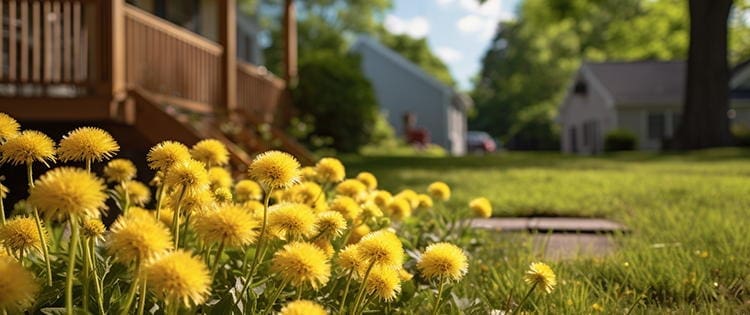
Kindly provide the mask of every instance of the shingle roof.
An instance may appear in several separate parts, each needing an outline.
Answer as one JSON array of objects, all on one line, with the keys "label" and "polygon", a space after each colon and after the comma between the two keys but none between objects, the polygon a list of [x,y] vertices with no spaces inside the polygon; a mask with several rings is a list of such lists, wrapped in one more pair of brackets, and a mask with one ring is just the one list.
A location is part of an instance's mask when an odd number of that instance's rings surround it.
[{"label": "shingle roof", "polygon": [[682,104],[684,96],[684,82],[686,75],[686,65],[684,61],[638,61],[636,62],[608,62],[596,63],[588,62],[583,64],[613,99],[616,106],[631,105],[640,105],[659,104],[663,105]]}]

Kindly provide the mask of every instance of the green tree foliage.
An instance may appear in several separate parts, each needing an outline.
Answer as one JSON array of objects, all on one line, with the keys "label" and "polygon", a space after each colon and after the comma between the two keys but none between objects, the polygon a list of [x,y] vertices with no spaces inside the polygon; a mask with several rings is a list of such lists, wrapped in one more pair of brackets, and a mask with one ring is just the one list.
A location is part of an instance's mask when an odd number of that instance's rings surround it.
[{"label": "green tree foliage", "polygon": [[333,141],[333,147],[337,150],[345,152],[354,152],[362,145],[370,141],[373,126],[376,118],[377,108],[375,97],[369,82],[363,75],[360,69],[360,58],[355,55],[343,55],[328,51],[322,51],[312,54],[308,54],[301,58],[299,71],[300,77],[304,77],[294,91],[294,103],[303,116],[313,117],[316,132],[307,139],[312,141],[312,137],[330,137]]},{"label": "green tree foliage", "polygon": [[382,29],[378,37],[381,43],[393,50],[420,67],[423,70],[445,84],[452,87],[456,85],[456,83],[445,63],[432,52],[425,38],[413,38],[407,35],[401,34],[392,34]]}]

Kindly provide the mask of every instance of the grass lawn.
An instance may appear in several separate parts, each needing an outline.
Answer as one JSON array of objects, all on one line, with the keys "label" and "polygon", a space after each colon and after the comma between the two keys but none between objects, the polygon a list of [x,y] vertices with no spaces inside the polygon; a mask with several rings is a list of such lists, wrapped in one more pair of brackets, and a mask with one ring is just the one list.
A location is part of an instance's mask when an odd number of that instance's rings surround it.
[{"label": "grass lawn", "polygon": [[[750,150],[723,149],[681,154],[632,153],[593,158],[572,157],[549,153],[511,153],[481,157],[444,158],[422,157],[347,157],[343,159],[350,177],[362,170],[372,171],[379,179],[381,186],[394,192],[404,187],[425,190],[431,181],[442,180],[452,186],[453,194],[449,207],[464,207],[472,197],[485,196],[493,202],[496,216],[528,216],[543,215],[607,217],[627,225],[633,233],[613,236],[620,250],[605,258],[585,258],[551,263],[558,274],[559,286],[550,296],[533,296],[531,308],[543,313],[580,314],[600,312],[608,314],[624,313],[635,304],[634,313],[750,313],[750,243],[747,238],[750,221]],[[515,292],[512,288],[523,288],[521,277],[529,262],[546,259],[531,247],[527,237],[507,234],[488,234],[478,240],[469,279],[454,289],[457,297],[454,304],[466,308],[474,305],[502,309],[510,294],[517,301],[526,292]]]}]

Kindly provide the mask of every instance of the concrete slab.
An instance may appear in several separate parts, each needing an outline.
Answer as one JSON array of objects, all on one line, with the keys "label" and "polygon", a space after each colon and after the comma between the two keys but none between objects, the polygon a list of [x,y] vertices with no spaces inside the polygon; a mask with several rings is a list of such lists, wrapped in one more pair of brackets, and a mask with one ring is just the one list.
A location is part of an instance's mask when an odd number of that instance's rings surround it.
[{"label": "concrete slab", "polygon": [[533,240],[534,248],[544,251],[545,258],[549,259],[558,260],[573,259],[581,257],[601,257],[613,253],[616,249],[616,245],[610,236],[606,235],[586,234],[566,234],[554,233],[552,234],[537,234],[533,236]]},{"label": "concrete slab", "polygon": [[472,223],[474,227],[500,231],[514,232],[521,231],[548,233],[611,233],[619,231],[626,232],[628,231],[624,225],[610,220],[593,218],[576,218],[554,217],[535,217],[531,218],[500,218],[474,219]]}]

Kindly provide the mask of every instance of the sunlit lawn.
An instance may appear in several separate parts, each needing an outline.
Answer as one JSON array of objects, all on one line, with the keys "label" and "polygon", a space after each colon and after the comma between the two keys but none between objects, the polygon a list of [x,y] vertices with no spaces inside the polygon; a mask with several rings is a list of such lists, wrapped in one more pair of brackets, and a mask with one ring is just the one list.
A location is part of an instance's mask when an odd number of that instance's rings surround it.
[{"label": "sunlit lawn", "polygon": [[[515,153],[457,158],[383,157],[349,157],[345,159],[350,176],[361,170],[370,170],[379,178],[383,187],[394,191],[407,187],[426,187],[431,181],[442,180],[453,186],[452,206],[461,207],[472,197],[486,196],[494,203],[496,216],[521,216],[546,215],[606,217],[624,223],[633,233],[614,237],[619,249],[614,255],[601,259],[580,258],[576,260],[552,263],[559,273],[561,285],[551,296],[534,299],[538,311],[553,313],[624,313],[633,303],[639,303],[633,313],[670,312],[730,313],[750,312],[750,243],[747,238],[750,221],[750,150],[722,149],[683,154],[632,153],[593,158],[581,158],[548,153]],[[510,292],[510,287],[519,287],[520,274],[529,260],[545,258],[532,249],[526,238],[503,234],[484,237],[475,257],[471,279],[458,288],[459,296],[473,296],[497,309],[503,309],[510,293],[517,299],[526,292]]]}]

